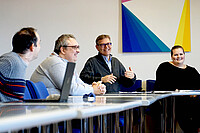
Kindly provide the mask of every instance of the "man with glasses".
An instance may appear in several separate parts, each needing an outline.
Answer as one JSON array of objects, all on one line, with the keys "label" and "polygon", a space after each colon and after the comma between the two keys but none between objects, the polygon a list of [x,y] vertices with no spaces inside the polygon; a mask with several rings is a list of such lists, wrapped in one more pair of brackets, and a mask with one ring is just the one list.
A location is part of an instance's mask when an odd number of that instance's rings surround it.
[{"label": "man with glasses", "polygon": [[86,83],[90,84],[95,81],[101,81],[106,85],[107,93],[118,93],[120,90],[120,85],[124,85],[123,86],[128,88],[132,86],[135,82],[136,80],[136,76],[129,66],[129,70],[126,70],[122,64],[117,58],[111,56],[113,55],[109,54],[111,53],[112,45],[111,40],[109,35],[99,35],[96,40],[96,48],[99,52],[98,55],[95,56],[88,59],[82,71],[81,70],[80,78]]},{"label": "man with glasses", "polygon": [[[48,57],[38,66],[34,72],[31,77],[31,80],[34,82],[42,81],[44,83],[48,90],[50,94],[60,94],[60,90],[62,86],[63,81],[67,62],[76,62],[77,60],[77,56],[80,52],[79,46],[74,36],[70,34],[63,34],[57,39],[55,43],[54,52]],[[97,84],[95,81],[92,85],[92,86],[85,83],[77,76],[76,70],[72,79],[72,83],[70,91],[71,96],[72,95],[82,95],[90,93],[100,94],[104,94],[106,92],[105,85],[104,85],[100,83]]]}]

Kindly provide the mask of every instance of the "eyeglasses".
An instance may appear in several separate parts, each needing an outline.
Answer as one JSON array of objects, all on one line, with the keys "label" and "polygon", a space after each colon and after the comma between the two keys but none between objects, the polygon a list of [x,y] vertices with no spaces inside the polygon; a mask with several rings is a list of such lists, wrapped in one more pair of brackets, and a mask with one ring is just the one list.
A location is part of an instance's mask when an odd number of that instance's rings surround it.
[{"label": "eyeglasses", "polygon": [[61,46],[64,47],[73,47],[71,48],[75,50],[80,49],[80,46],[78,45],[74,45],[76,46]]},{"label": "eyeglasses", "polygon": [[111,46],[112,45],[111,41],[110,43],[100,44],[96,44],[99,46],[103,47],[107,46]]}]

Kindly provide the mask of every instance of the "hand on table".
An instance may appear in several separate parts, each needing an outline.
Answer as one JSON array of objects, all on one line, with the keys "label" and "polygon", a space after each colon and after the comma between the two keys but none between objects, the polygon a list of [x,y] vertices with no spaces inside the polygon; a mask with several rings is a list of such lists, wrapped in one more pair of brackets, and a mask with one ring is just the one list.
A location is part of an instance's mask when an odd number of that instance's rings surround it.
[{"label": "hand on table", "polygon": [[94,82],[93,81],[92,86],[94,90],[94,93],[97,94],[105,94],[106,92],[106,86],[105,85],[100,82],[102,81],[97,81],[99,82]]}]

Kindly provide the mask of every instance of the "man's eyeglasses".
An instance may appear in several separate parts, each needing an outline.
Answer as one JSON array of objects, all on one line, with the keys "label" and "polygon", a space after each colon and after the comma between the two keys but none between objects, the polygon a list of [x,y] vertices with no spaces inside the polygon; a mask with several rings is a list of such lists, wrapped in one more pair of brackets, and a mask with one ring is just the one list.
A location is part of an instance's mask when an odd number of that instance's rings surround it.
[{"label": "man's eyeglasses", "polygon": [[111,43],[107,43],[103,44],[96,44],[99,46],[103,47],[107,46],[111,46],[113,44]]},{"label": "man's eyeglasses", "polygon": [[75,50],[80,49],[80,46],[78,45],[74,45],[76,46],[62,46],[65,47],[73,47],[71,48]]}]

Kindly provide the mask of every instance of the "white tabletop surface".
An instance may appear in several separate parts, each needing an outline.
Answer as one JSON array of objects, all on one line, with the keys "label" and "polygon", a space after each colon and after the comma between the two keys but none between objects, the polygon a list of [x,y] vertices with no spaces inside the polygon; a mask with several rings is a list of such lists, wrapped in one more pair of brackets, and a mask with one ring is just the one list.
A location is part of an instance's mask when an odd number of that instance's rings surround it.
[{"label": "white tabletop surface", "polygon": [[70,96],[68,102],[69,103],[0,103],[0,132],[11,131],[20,129],[24,128],[28,128],[40,125],[50,124],[51,123],[78,118],[78,119],[96,116],[106,114],[118,112],[137,107],[144,106],[148,106],[157,100],[167,97],[171,96],[184,95],[200,95],[200,91],[177,91],[168,93],[161,92],[147,93],[142,93],[110,94],[102,96],[96,96],[95,101],[91,101],[85,102],[81,96]]}]

